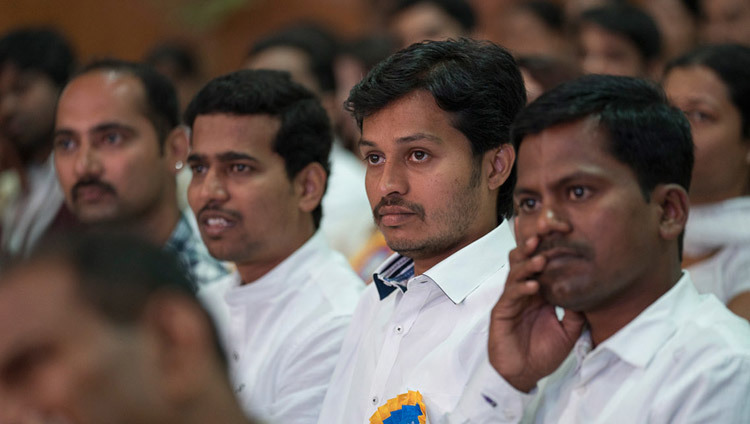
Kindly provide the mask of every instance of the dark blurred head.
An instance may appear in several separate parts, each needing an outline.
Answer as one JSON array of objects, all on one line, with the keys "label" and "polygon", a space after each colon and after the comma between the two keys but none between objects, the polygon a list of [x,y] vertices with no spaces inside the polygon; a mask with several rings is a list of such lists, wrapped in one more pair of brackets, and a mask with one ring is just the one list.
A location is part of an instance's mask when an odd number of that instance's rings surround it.
[{"label": "dark blurred head", "polygon": [[311,24],[303,24],[285,29],[271,34],[253,44],[246,58],[244,67],[252,69],[267,69],[287,71],[292,75],[292,79],[317,94],[332,93],[335,88],[335,78],[333,68],[333,64],[337,51],[337,43],[333,35],[319,26]]},{"label": "dark blurred head", "polygon": [[702,38],[705,43],[737,43],[745,45],[750,45],[750,1],[746,0],[699,0],[700,4],[702,25]]},{"label": "dark blurred head", "polygon": [[572,55],[572,50],[566,34],[566,22],[564,12],[560,5],[551,1],[541,0],[535,0],[521,2],[511,9],[502,22],[504,29],[503,45],[513,52],[517,57],[521,55],[539,55],[565,57]]},{"label": "dark blurred head", "polygon": [[47,419],[59,419],[65,422],[157,423],[177,419],[180,402],[205,402],[205,389],[230,391],[224,372],[225,359],[213,324],[193,294],[190,282],[177,258],[151,244],[119,235],[76,234],[46,242],[29,258],[6,269],[0,284],[0,301],[4,325],[0,325],[0,389],[2,395],[0,417],[6,417],[30,408]]},{"label": "dark blurred head", "polygon": [[582,57],[582,67],[585,73],[593,73],[641,77],[648,76],[654,72],[653,68],[660,58],[661,50],[661,36],[654,20],[639,8],[625,4],[616,4],[588,9],[581,14],[578,24],[578,36]]},{"label": "dark blurred head", "polygon": [[537,98],[543,93],[553,88],[562,83],[579,77],[582,73],[579,67],[574,63],[555,57],[536,55],[538,56],[522,56],[517,59],[519,67],[524,77],[529,103]]},{"label": "dark blurred head", "polygon": [[45,29],[19,29],[6,34],[0,41],[0,132],[14,144],[25,161],[40,151],[49,149],[54,121],[54,108],[60,91],[74,70],[75,64],[73,52],[67,41],[57,32]]},{"label": "dark blurred head", "polygon": [[428,40],[444,40],[450,38],[457,38],[470,35],[476,23],[475,14],[469,3],[464,0],[398,0],[390,13],[389,24],[392,35],[403,48],[413,43]]}]

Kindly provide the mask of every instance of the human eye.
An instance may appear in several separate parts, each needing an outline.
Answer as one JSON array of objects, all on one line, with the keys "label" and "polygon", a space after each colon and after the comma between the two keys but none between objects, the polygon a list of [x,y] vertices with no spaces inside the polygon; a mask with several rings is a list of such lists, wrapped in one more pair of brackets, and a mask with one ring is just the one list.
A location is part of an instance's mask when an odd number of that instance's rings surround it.
[{"label": "human eye", "polygon": [[426,152],[421,150],[415,150],[410,153],[410,159],[416,162],[423,162],[429,159],[430,155]]},{"label": "human eye", "polygon": [[239,173],[239,174],[251,172],[252,168],[250,165],[242,163],[234,163],[229,165],[229,171],[232,173]]},{"label": "human eye", "polygon": [[516,200],[516,206],[517,212],[522,213],[530,213],[534,211],[538,208],[539,203],[537,199],[532,197],[521,197]]},{"label": "human eye", "polygon": [[708,122],[712,120],[712,116],[704,111],[693,109],[695,110],[688,110],[684,112],[691,124],[700,124]]},{"label": "human eye", "polygon": [[383,163],[385,158],[381,155],[376,153],[369,153],[364,155],[364,160],[370,165],[379,165]]},{"label": "human eye", "polygon": [[53,145],[56,152],[66,152],[74,150],[77,146],[77,144],[73,138],[69,136],[56,136],[53,141]]},{"label": "human eye", "polygon": [[567,188],[568,199],[576,201],[584,200],[588,198],[592,195],[592,191],[590,188],[580,185],[575,185]]},{"label": "human eye", "polygon": [[105,146],[115,146],[119,145],[123,142],[124,138],[123,134],[119,131],[108,131],[103,133],[101,139],[101,143]]},{"label": "human eye", "polygon": [[189,165],[191,171],[194,176],[203,174],[207,171],[207,167],[204,164],[196,162],[191,162]]}]

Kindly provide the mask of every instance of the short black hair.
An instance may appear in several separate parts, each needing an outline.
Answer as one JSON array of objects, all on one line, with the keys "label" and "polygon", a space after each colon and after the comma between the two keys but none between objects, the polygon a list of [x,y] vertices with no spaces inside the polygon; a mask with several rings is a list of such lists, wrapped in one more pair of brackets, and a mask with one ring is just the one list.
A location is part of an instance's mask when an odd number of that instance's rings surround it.
[{"label": "short black hair", "polygon": [[139,80],[143,87],[145,96],[144,114],[154,127],[158,137],[160,150],[163,152],[165,141],[170,132],[180,124],[179,117],[179,109],[176,91],[170,80],[149,65],[142,63],[132,62],[116,59],[100,59],[87,65],[76,75],[79,76],[93,72],[105,72],[110,71],[130,75]]},{"label": "short black hair", "polygon": [[339,48],[335,37],[329,32],[318,25],[308,23],[304,23],[287,28],[271,34],[253,44],[248,54],[248,58],[270,48],[281,47],[288,47],[300,50],[308,57],[311,73],[315,78],[322,93],[328,93],[334,91],[336,87],[336,82],[333,64]]},{"label": "short black hair", "polygon": [[719,78],[726,87],[731,101],[740,113],[742,121],[742,134],[745,139],[750,138],[750,47],[737,44],[718,44],[699,47],[673,60],[666,65],[665,75],[675,68],[702,66],[712,70]]},{"label": "short black hair", "polygon": [[[214,79],[201,89],[189,104],[185,113],[185,123],[192,128],[198,115],[225,114],[239,116],[264,114],[279,117],[281,124],[271,148],[283,158],[287,174],[291,181],[308,164],[317,162],[324,168],[326,175],[330,174],[329,156],[332,145],[332,134],[329,119],[315,94],[292,80],[288,72],[268,70],[240,70]],[[312,213],[315,228],[318,228],[322,217],[322,205],[319,204]]]},{"label": "short black hair", "polygon": [[563,8],[558,4],[548,0],[528,0],[520,3],[518,6],[520,9],[528,11],[543,22],[548,28],[561,33],[565,30],[566,21],[565,20],[565,14]]},{"label": "short black hair", "polygon": [[661,88],[652,83],[638,78],[603,75],[588,75],[562,84],[539,97],[520,113],[513,125],[511,137],[517,150],[525,137],[540,133],[548,128],[593,116],[598,119],[600,128],[608,135],[608,149],[615,158],[633,170],[645,199],[649,199],[651,191],[659,184],[675,183],[689,190],[694,157],[694,150],[689,122],[682,112],[669,104]]},{"label": "short black hair", "polygon": [[75,70],[75,56],[67,40],[60,34],[53,29],[25,28],[12,31],[8,33],[0,39],[0,64],[12,64],[22,71],[34,71],[42,73],[50,79],[59,89],[63,87]]},{"label": "short black hair", "polygon": [[586,24],[593,24],[600,27],[609,32],[621,35],[633,43],[645,61],[649,61],[658,58],[662,50],[662,39],[660,31],[654,19],[640,8],[624,3],[617,3],[591,8],[582,12],[579,18],[579,25]]},{"label": "short black hair", "polygon": [[[452,125],[464,134],[471,144],[472,153],[476,157],[509,141],[509,128],[516,115],[526,102],[526,93],[523,80],[516,62],[508,51],[490,42],[462,38],[458,40],[430,41],[412,45],[394,54],[374,67],[363,80],[353,88],[345,105],[355,118],[361,130],[365,118],[385,108],[393,102],[416,90],[426,90],[432,95],[440,108],[450,114],[453,119]],[[512,181],[507,180],[499,190],[497,208],[498,221],[512,216]]]},{"label": "short black hair", "polygon": [[469,3],[464,0],[398,0],[390,13],[391,17],[407,9],[419,4],[431,4],[436,6],[457,21],[466,32],[470,31],[475,27],[476,19],[474,11]]}]

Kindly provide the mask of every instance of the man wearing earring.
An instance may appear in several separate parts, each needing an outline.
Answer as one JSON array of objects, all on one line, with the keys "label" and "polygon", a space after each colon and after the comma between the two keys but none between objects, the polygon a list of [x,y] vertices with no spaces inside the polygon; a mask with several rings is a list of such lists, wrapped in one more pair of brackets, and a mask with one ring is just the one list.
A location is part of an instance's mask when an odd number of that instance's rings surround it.
[{"label": "man wearing earring", "polygon": [[188,147],[187,132],[179,123],[179,113],[175,90],[168,80],[146,65],[114,60],[93,62],[69,82],[61,94],[57,109],[54,136],[54,152],[57,174],[69,208],[83,224],[95,228],[113,229],[141,236],[152,243],[176,251],[198,288],[229,273],[222,264],[210,256],[185,215],[181,213],[177,201],[175,175],[183,166]]}]

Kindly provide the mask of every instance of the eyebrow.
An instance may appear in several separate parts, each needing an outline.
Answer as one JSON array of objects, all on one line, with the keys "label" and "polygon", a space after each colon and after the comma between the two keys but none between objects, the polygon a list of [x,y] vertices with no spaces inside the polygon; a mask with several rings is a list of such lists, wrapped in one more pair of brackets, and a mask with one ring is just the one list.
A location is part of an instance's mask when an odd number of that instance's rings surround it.
[{"label": "eyebrow", "polygon": [[[436,143],[441,143],[444,141],[442,139],[436,136],[429,134],[419,132],[421,133],[417,133],[395,139],[397,144],[404,144],[418,141],[425,140]],[[359,146],[368,146],[372,147],[377,145],[375,142],[364,139],[361,138],[358,143]]]},{"label": "eyebrow", "polygon": [[[246,160],[255,162],[259,162],[258,159],[250,155],[240,152],[231,151],[227,152],[224,152],[216,155],[219,162],[230,162],[240,160]],[[191,153],[187,158],[187,162],[191,162],[206,161],[206,155],[195,153]]]},{"label": "eyebrow", "polygon": [[[99,133],[114,130],[124,130],[133,133],[137,133],[136,128],[129,125],[124,124],[115,122],[108,122],[99,124],[92,128],[87,132],[92,133]],[[62,135],[71,136],[76,134],[76,131],[68,128],[61,128],[54,131],[54,136],[58,136]]]},{"label": "eyebrow", "polygon": [[[569,184],[573,181],[585,178],[600,180],[602,179],[598,174],[590,172],[578,171],[574,173],[566,176],[559,180],[554,182],[552,186],[556,188]],[[537,195],[538,191],[522,187],[516,187],[513,192],[514,197],[522,195]]]}]

